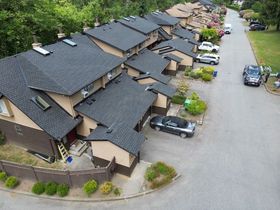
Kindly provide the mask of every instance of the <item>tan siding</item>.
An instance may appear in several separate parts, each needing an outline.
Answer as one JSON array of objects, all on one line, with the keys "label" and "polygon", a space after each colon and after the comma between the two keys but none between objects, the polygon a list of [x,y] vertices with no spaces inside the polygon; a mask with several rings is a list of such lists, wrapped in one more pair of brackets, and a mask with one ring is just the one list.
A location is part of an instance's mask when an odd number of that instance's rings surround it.
[{"label": "tan siding", "polygon": [[162,29],[168,33],[170,36],[171,34],[171,27],[169,26],[162,26]]},{"label": "tan siding", "polygon": [[165,108],[167,107],[167,97],[159,93],[158,92],[158,96],[156,100],[153,105],[154,106]]},{"label": "tan siding", "polygon": [[69,96],[66,96],[58,94],[47,92],[48,95],[66,111],[72,116],[75,117],[76,115],[76,113],[72,105],[72,103]]},{"label": "tan siding", "polygon": [[28,127],[33,128],[39,130],[43,130],[36,124],[26,115],[19,109],[6,98],[4,96],[3,98],[5,101],[7,107],[11,112],[12,116],[9,117],[7,116],[0,115],[0,119],[11,122],[22,125]]},{"label": "tan siding", "polygon": [[171,54],[175,55],[183,59],[181,62],[181,65],[192,66],[193,64],[193,58],[189,56],[178,51],[172,51]]},{"label": "tan siding", "polygon": [[93,120],[82,114],[79,115],[83,116],[83,121],[77,128],[77,134],[83,136],[87,137],[88,136],[89,136],[91,128],[93,130],[97,127],[97,123]]},{"label": "tan siding", "polygon": [[149,39],[146,40],[145,43],[144,47],[147,47],[156,42],[158,38],[158,32],[157,31],[149,34]]},{"label": "tan siding", "polygon": [[98,46],[104,50],[104,51],[117,56],[122,57],[123,57],[123,52],[120,50],[98,40],[94,38],[91,38]]},{"label": "tan siding", "polygon": [[126,66],[128,75],[132,76],[133,77],[138,77],[140,75],[139,71],[136,70],[128,66]]},{"label": "tan siding", "polygon": [[151,84],[157,82],[157,81],[151,78],[147,78],[139,80],[138,79],[138,83],[141,84]]},{"label": "tan siding", "polygon": [[167,67],[167,71],[168,70],[176,71],[177,69],[177,62],[176,62],[173,60],[171,60],[171,61]]},{"label": "tan siding", "polygon": [[116,163],[127,167],[131,167],[130,166],[132,162],[131,161],[130,154],[126,151],[119,147],[115,145],[110,142],[106,141],[94,141],[91,143],[92,145],[93,156],[104,159],[110,161],[111,161],[114,156],[116,159]]},{"label": "tan siding", "polygon": [[180,18],[180,25],[184,27],[185,27],[187,22],[186,18]]}]

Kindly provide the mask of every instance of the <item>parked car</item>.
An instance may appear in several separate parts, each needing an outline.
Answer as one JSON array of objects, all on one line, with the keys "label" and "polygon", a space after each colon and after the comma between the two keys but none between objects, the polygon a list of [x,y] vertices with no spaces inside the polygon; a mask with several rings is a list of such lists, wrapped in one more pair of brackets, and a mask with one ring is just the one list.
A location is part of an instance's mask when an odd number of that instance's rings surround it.
[{"label": "parked car", "polygon": [[196,123],[190,122],[175,116],[161,116],[160,115],[153,117],[150,121],[150,127],[158,131],[162,131],[178,135],[183,138],[189,137],[193,136],[195,131]]},{"label": "parked car", "polygon": [[262,31],[266,29],[266,26],[261,24],[252,24],[249,29],[251,31]]},{"label": "parked car", "polygon": [[262,79],[262,68],[260,66],[252,65],[246,65],[243,71],[243,79],[244,85],[251,85],[260,86]]},{"label": "parked car", "polygon": [[214,44],[210,42],[205,42],[205,41],[200,44],[202,45],[199,45],[198,49],[201,50],[203,50],[213,52],[217,52],[219,51],[219,47],[218,45],[214,45]]},{"label": "parked car", "polygon": [[231,34],[232,30],[232,25],[230,24],[225,24],[224,29],[224,33],[227,34]]},{"label": "parked car", "polygon": [[249,27],[250,26],[254,24],[262,24],[258,21],[252,21],[249,23]]},{"label": "parked car", "polygon": [[219,64],[220,55],[219,57],[219,55],[206,53],[207,54],[198,54],[197,58],[196,56],[196,61],[199,62],[204,63],[208,63],[212,65],[214,65],[215,63],[215,65]]}]

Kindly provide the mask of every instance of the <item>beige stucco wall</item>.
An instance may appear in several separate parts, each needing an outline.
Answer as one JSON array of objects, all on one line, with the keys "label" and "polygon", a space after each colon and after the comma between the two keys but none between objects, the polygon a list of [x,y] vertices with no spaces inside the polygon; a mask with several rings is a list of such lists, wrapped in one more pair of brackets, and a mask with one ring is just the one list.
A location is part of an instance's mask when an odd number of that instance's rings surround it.
[{"label": "beige stucco wall", "polygon": [[110,161],[115,157],[116,159],[116,163],[127,167],[131,167],[130,166],[132,162],[132,158],[130,158],[130,154],[128,152],[117,146],[108,141],[92,141],[91,144],[92,144],[92,148],[93,156],[97,157]]},{"label": "beige stucco wall", "polygon": [[84,115],[80,113],[80,114],[83,118],[82,124],[78,125],[77,130],[77,134],[83,136],[87,137],[88,135],[89,137],[90,131],[90,130],[94,130],[97,126],[97,122]]},{"label": "beige stucco wall", "polygon": [[176,62],[173,60],[171,60],[171,61],[167,67],[167,71],[168,70],[176,71],[177,69],[177,62]]},{"label": "beige stucco wall", "polygon": [[[130,57],[135,54],[138,54],[139,51],[145,47],[145,42],[141,48],[138,47],[140,46],[137,46],[133,48],[131,48],[131,52],[129,57]],[[122,53],[122,57],[124,57],[128,55],[126,54],[128,53],[124,52]]]},{"label": "beige stucco wall", "polygon": [[162,29],[165,31],[170,35],[171,35],[171,30],[172,30],[170,26],[162,26]]},{"label": "beige stucco wall", "polygon": [[133,77],[138,77],[140,75],[139,71],[135,70],[135,69],[128,66],[126,66],[128,75],[132,76]]},{"label": "beige stucco wall", "polygon": [[158,92],[158,96],[156,100],[153,105],[153,106],[165,108],[167,107],[167,97],[159,93]]},{"label": "beige stucco wall", "polygon": [[195,39],[198,41],[200,38],[200,36],[197,32],[195,35]]},{"label": "beige stucco wall", "polygon": [[18,124],[28,127],[33,128],[39,130],[43,130],[36,124],[26,115],[12,103],[6,98],[4,96],[2,99],[4,100],[8,110],[10,112],[11,116],[6,116],[0,115],[0,119],[3,120],[4,120]]},{"label": "beige stucco wall", "polygon": [[184,27],[186,26],[187,20],[186,18],[180,18],[180,25]]},{"label": "beige stucco wall", "polygon": [[105,43],[104,43],[101,41],[91,37],[91,41],[92,39],[98,46],[104,50],[104,51],[117,56],[119,57],[123,57],[123,53],[122,51],[111,46]]},{"label": "beige stucco wall", "polygon": [[172,51],[171,54],[175,55],[183,59],[180,64],[182,65],[191,66],[193,65],[193,58],[189,56],[178,51]]},{"label": "beige stucco wall", "polygon": [[151,78],[147,78],[139,80],[138,79],[138,83],[141,84],[151,84],[157,82],[157,81]]},{"label": "beige stucco wall", "polygon": [[149,34],[148,38],[145,42],[144,48],[145,47],[147,47],[152,44],[156,42],[158,38],[158,31],[157,30]]}]

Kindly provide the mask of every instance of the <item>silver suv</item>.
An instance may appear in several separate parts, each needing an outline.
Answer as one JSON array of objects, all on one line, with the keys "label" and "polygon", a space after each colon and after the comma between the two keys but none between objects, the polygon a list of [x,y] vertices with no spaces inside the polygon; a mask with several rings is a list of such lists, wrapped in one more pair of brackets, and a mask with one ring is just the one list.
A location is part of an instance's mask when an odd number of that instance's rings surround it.
[{"label": "silver suv", "polygon": [[214,65],[215,63],[215,65],[219,64],[219,62],[220,56],[215,54],[198,54],[198,57],[197,55],[196,60],[197,62],[208,63],[212,65]]}]

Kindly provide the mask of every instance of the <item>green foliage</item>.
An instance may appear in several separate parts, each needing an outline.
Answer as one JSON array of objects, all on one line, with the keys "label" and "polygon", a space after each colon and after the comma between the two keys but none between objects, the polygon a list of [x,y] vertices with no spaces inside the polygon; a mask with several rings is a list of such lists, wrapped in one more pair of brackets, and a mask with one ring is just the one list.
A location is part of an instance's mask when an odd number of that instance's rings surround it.
[{"label": "green foliage", "polygon": [[5,182],[5,186],[8,188],[12,189],[16,187],[19,183],[18,179],[15,177],[13,176],[11,176],[7,178]]},{"label": "green foliage", "polygon": [[84,193],[88,196],[89,196],[95,192],[98,188],[98,183],[94,180],[90,180],[84,184],[83,189]]},{"label": "green foliage", "polygon": [[45,186],[45,192],[46,194],[51,196],[56,194],[57,190],[57,185],[58,187],[57,183],[53,182],[48,182]]},{"label": "green foliage", "polygon": [[37,194],[35,195],[40,195],[44,193],[45,191],[45,184],[42,182],[38,182],[34,184],[32,188],[32,193]]},{"label": "green foliage", "polygon": [[187,110],[190,114],[194,115],[198,115],[204,113],[206,111],[207,107],[206,103],[204,101],[200,100],[195,100],[193,101],[188,105],[188,109]]},{"label": "green foliage", "polygon": [[214,67],[210,66],[203,66],[205,67],[201,67],[201,68],[203,72],[204,73],[211,74],[212,75],[215,69]]},{"label": "green foliage", "polygon": [[178,85],[177,91],[180,96],[185,96],[185,95],[189,88],[189,85],[187,84],[186,83],[184,80],[180,80],[179,84]]},{"label": "green foliage", "polygon": [[194,91],[191,95],[191,96],[188,97],[188,99],[193,100],[199,100],[200,99],[199,95],[195,92]]},{"label": "green foliage", "polygon": [[64,197],[68,195],[69,191],[69,186],[66,184],[58,184],[57,189],[57,195],[60,197]]},{"label": "green foliage", "polygon": [[213,77],[212,74],[204,73],[203,73],[201,78],[203,79],[201,80],[208,82],[208,81],[212,81]]},{"label": "green foliage", "polygon": [[100,187],[100,189],[101,193],[106,195],[111,193],[113,189],[113,183],[111,182],[104,182]]},{"label": "green foliage", "polygon": [[121,189],[117,187],[113,190],[114,195],[116,196],[120,196],[121,194]]},{"label": "green foliage", "polygon": [[232,10],[239,11],[240,10],[240,6],[237,4],[230,4],[226,6],[228,7],[226,8],[234,9]]},{"label": "green foliage", "polygon": [[183,104],[186,99],[186,97],[185,96],[175,95],[174,95],[171,100],[172,103],[177,104]]},{"label": "green foliage", "polygon": [[217,43],[220,38],[219,37],[218,31],[214,28],[209,28],[211,29],[206,28],[204,29],[202,29],[201,34],[202,40],[205,41],[209,41],[213,43]]},{"label": "green foliage", "polygon": [[194,79],[199,79],[200,77],[201,76],[194,71],[193,71],[191,72],[190,72],[189,76],[193,78]]},{"label": "green foliage", "polygon": [[151,165],[150,167],[148,167],[145,173],[144,177],[147,181],[151,182],[152,181],[159,176],[159,173],[155,170],[154,169]]},{"label": "green foliage", "polygon": [[0,130],[0,146],[5,144],[5,137],[4,132],[3,134]]},{"label": "green foliage", "polygon": [[5,182],[7,178],[7,176],[6,172],[2,172],[4,171],[0,172],[0,181]]}]

